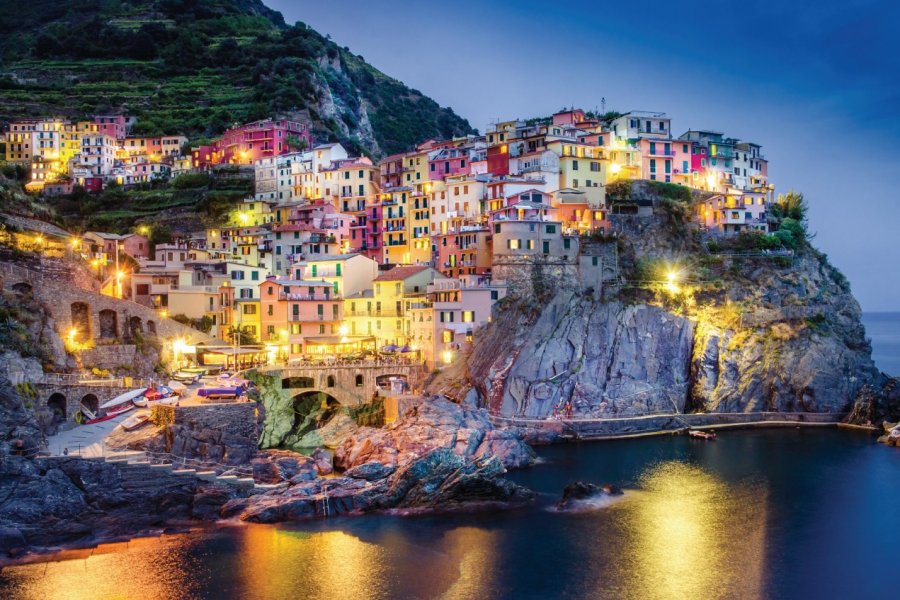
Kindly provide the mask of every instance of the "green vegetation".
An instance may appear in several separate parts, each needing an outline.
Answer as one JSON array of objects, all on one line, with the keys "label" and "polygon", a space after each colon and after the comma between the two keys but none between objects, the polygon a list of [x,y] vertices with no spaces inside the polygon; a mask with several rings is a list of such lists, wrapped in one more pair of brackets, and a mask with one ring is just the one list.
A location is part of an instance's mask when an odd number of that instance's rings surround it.
[{"label": "green vegetation", "polygon": [[[353,150],[370,153],[405,151],[419,141],[432,137],[446,138],[473,132],[466,121],[418,92],[389,77],[301,22],[287,27],[281,15],[258,0],[86,0],[76,4],[49,0],[37,0],[0,11],[0,65],[7,76],[0,79],[0,119],[56,114],[78,119],[96,113],[126,113],[139,118],[133,133],[140,135],[182,133],[195,142],[219,134],[230,125],[285,113],[310,119],[317,141],[340,141]],[[332,99],[338,115],[320,113],[321,99]],[[369,119],[373,140],[368,130],[359,125]]]}]

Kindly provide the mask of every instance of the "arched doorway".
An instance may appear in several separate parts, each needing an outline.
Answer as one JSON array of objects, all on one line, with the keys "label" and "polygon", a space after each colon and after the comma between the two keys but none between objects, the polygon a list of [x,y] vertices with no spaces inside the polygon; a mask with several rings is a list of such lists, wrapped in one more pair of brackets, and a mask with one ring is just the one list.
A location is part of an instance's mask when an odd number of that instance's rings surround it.
[{"label": "arched doorway", "polygon": [[57,423],[65,422],[66,418],[66,397],[61,393],[55,392],[48,398],[47,405],[52,414],[54,424]]},{"label": "arched doorway", "polygon": [[337,399],[327,393],[318,391],[309,391],[298,394],[292,398],[293,421],[290,433],[285,440],[288,445],[295,446],[314,446],[321,445],[321,440],[316,439],[315,431],[326,425],[340,411],[341,406]]},{"label": "arched doorway", "polygon": [[137,336],[141,336],[143,333],[143,328],[141,318],[136,316],[131,316],[128,321],[129,325],[129,332],[132,337]]},{"label": "arched doorway", "polygon": [[33,289],[30,283],[24,282],[20,282],[12,285],[13,291],[20,295],[25,296],[33,296]]},{"label": "arched doorway", "polygon": [[84,302],[75,302],[71,304],[71,324],[75,331],[75,340],[81,342],[91,338],[92,334],[91,323],[91,315],[90,306]]},{"label": "arched doorway", "polygon": [[331,388],[335,387],[335,377],[332,375],[328,375],[326,379],[326,387]]},{"label": "arched doorway", "polygon": [[118,316],[115,311],[108,309],[104,309],[99,312],[99,318],[100,338],[105,339],[114,339],[118,337]]}]

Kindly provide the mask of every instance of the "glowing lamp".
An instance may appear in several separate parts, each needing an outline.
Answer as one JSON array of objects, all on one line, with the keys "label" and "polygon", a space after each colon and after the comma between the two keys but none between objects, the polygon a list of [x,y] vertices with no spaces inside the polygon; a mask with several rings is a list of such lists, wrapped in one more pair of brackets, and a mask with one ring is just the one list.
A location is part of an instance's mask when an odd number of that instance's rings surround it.
[{"label": "glowing lamp", "polygon": [[449,350],[447,350],[442,353],[442,359],[444,363],[445,364],[449,365],[453,360],[453,352]]}]

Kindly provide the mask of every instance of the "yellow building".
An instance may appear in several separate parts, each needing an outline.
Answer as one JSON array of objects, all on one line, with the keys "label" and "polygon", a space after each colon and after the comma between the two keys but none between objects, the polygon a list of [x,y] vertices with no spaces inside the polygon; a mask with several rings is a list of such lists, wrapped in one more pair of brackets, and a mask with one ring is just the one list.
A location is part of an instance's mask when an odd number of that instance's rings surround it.
[{"label": "yellow building", "polygon": [[350,212],[361,210],[360,205],[364,208],[366,204],[376,201],[379,192],[380,170],[368,158],[349,159],[332,163],[332,167],[323,171],[324,184],[322,197],[339,211]]},{"label": "yellow building", "polygon": [[559,189],[571,188],[584,193],[588,206],[599,207],[605,204],[605,188],[607,181],[608,162],[603,154],[602,148],[573,141],[559,140],[548,140],[546,148],[560,156]]},{"label": "yellow building", "polygon": [[260,298],[244,298],[234,297],[231,319],[230,321],[235,328],[248,334],[254,342],[260,341],[261,323]]}]

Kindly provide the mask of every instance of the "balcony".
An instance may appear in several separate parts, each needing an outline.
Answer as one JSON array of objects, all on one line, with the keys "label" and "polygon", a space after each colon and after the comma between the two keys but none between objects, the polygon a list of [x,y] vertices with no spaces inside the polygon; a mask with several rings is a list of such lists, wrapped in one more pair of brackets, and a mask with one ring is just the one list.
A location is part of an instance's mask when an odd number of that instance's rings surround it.
[{"label": "balcony", "polygon": [[337,301],[341,299],[340,294],[317,294],[311,295],[307,294],[279,293],[278,298],[279,300],[298,301]]}]

